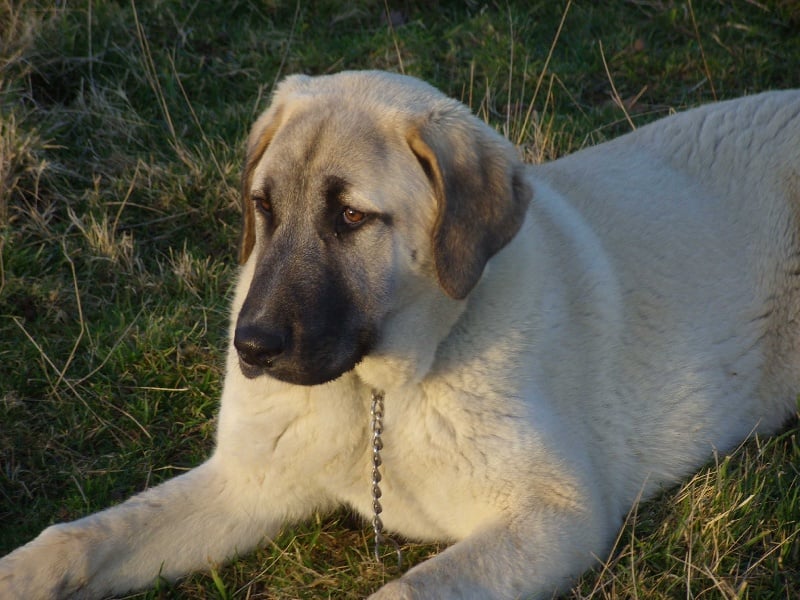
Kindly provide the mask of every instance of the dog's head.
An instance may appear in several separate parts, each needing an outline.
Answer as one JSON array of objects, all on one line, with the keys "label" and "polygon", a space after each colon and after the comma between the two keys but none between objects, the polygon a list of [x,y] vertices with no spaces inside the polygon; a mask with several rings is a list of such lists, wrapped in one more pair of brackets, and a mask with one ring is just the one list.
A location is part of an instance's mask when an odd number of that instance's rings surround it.
[{"label": "dog's head", "polygon": [[414,78],[378,72],[348,72],[324,77],[291,76],[280,84],[270,107],[258,118],[249,135],[242,184],[244,223],[240,250],[243,278],[234,335],[241,370],[248,378],[266,374],[290,383],[313,385],[335,379],[372,355],[408,360],[414,372],[430,366],[436,346],[460,312],[460,306],[478,281],[488,260],[512,239],[522,223],[530,195],[522,167],[511,144],[468,112],[467,108]]}]

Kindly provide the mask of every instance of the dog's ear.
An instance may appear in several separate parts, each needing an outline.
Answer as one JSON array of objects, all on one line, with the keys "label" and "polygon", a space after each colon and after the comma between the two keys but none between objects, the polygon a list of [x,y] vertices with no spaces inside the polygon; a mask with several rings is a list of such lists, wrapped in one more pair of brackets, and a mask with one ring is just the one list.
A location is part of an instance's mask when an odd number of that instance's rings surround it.
[{"label": "dog's ear", "polygon": [[243,221],[239,251],[239,264],[244,264],[249,257],[255,243],[255,211],[250,192],[252,184],[253,173],[282,121],[283,105],[275,102],[262,113],[251,128],[246,144],[246,157],[241,179],[241,194]]},{"label": "dog's ear", "polygon": [[480,278],[488,260],[512,239],[521,226],[532,194],[525,178],[524,167],[511,143],[471,115],[460,105],[451,111],[429,115],[421,122],[409,128],[406,140],[432,184],[436,198],[438,215],[433,234],[433,256],[439,282],[448,295],[456,299],[464,299]]}]

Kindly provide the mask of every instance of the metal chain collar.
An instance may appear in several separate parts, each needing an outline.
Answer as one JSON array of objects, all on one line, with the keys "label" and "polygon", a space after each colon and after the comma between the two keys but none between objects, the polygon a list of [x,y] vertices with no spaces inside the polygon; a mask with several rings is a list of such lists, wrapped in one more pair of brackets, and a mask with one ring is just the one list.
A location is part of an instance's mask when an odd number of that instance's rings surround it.
[{"label": "metal chain collar", "polygon": [[377,563],[382,563],[381,554],[381,545],[391,545],[396,553],[398,562],[398,568],[402,568],[402,552],[397,542],[383,535],[383,525],[380,515],[383,511],[380,501],[382,493],[380,487],[381,476],[380,469],[382,462],[380,454],[383,447],[382,437],[383,429],[384,403],[384,392],[376,390],[372,390],[371,415],[372,443],[372,491],[373,513],[372,523],[374,535],[374,542],[373,555]]}]

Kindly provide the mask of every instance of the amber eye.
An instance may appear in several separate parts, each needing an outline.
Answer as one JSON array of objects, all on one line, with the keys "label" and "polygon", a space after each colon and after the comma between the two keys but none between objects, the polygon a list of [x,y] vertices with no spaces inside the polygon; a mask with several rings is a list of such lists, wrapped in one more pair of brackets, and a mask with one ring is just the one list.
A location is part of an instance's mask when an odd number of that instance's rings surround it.
[{"label": "amber eye", "polygon": [[259,210],[263,213],[267,215],[271,215],[272,211],[272,206],[271,201],[269,195],[261,192],[253,193],[253,200]]},{"label": "amber eye", "polygon": [[350,207],[346,207],[342,213],[342,217],[345,224],[352,226],[357,225],[361,223],[365,220],[366,216],[364,212],[359,211]]}]

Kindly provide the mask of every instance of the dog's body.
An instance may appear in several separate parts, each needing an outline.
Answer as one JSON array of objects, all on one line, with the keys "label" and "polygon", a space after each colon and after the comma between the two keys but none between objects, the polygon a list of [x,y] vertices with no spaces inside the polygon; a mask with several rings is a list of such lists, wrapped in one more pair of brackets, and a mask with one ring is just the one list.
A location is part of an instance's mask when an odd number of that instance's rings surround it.
[{"label": "dog's body", "polygon": [[457,542],[378,591],[373,598],[485,598],[548,597],[607,553],[623,518],[636,499],[673,483],[754,432],[774,432],[795,410],[800,373],[800,92],[773,93],[712,105],[666,119],[613,141],[540,167],[523,166],[509,143],[428,85],[403,76],[365,72],[285,80],[250,135],[244,181],[245,227],[215,454],[204,465],[107,511],[52,528],[0,561],[0,598],[91,597],[146,586],[157,574],[172,578],[247,550],[286,523],[344,502],[369,518],[372,513],[369,403],[372,389],[385,391],[382,516],[387,529],[415,538]]}]

